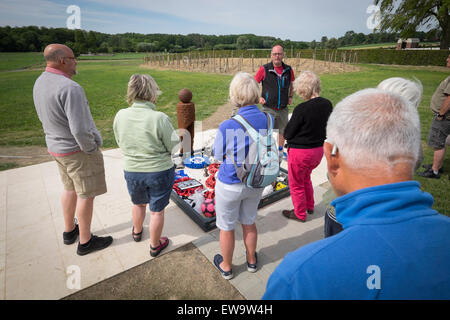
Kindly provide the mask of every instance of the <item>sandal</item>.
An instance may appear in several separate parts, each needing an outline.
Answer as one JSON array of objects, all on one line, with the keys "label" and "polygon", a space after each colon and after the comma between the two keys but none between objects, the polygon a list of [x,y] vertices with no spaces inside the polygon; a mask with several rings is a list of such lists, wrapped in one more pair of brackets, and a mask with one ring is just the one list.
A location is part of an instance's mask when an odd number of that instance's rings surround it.
[{"label": "sandal", "polygon": [[133,225],[132,232],[132,236],[134,241],[136,242],[140,242],[142,237],[143,230],[139,233],[134,233],[134,227]]},{"label": "sandal", "polygon": [[[161,237],[160,244],[159,246],[155,248],[150,245],[150,255],[153,257],[155,257],[159,255],[161,251],[167,247],[169,243],[169,239],[166,237]],[[162,243],[161,241],[162,239]]]}]

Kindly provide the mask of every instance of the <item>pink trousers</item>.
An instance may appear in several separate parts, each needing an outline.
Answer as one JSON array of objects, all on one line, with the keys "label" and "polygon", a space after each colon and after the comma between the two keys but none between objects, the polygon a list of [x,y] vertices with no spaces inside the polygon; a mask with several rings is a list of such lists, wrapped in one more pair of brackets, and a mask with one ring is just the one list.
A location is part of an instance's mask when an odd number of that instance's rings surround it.
[{"label": "pink trousers", "polygon": [[320,163],[323,156],[323,147],[316,147],[318,148],[306,149],[302,149],[288,148],[288,173],[290,192],[296,216],[300,219],[306,219],[306,210],[314,210],[314,193],[311,178],[311,173]]}]

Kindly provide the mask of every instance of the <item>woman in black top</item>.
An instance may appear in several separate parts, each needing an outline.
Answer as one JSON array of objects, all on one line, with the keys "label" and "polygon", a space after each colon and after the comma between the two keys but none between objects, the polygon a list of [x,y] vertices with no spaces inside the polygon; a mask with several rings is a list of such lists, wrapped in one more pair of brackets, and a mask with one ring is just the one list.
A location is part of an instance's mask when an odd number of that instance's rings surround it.
[{"label": "woman in black top", "polygon": [[294,208],[293,210],[285,210],[282,212],[285,217],[304,222],[306,221],[306,213],[312,214],[314,210],[314,205],[313,188],[310,176],[313,169],[319,165],[323,156],[323,144],[326,137],[326,125],[329,117],[332,111],[332,105],[330,101],[319,96],[321,89],[320,79],[312,72],[308,71],[303,71],[294,83],[294,91],[305,100],[294,109],[292,116],[285,129],[284,133],[288,146],[288,165],[289,185]]}]

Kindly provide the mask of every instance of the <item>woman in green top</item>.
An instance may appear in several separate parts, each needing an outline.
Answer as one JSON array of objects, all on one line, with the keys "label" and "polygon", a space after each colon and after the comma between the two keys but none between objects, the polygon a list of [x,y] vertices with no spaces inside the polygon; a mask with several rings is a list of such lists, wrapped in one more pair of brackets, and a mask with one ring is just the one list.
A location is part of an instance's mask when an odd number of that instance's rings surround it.
[{"label": "woman in green top", "polygon": [[133,223],[132,236],[135,241],[141,241],[146,207],[148,203],[151,214],[149,230],[150,234],[150,254],[155,258],[168,244],[170,239],[161,236],[164,223],[164,209],[168,204],[174,180],[174,166],[171,156],[179,145],[179,139],[167,115],[156,110],[155,104],[160,91],[154,79],[150,75],[133,74],[128,84],[127,100],[130,107],[121,110],[116,114],[113,125],[115,137],[124,157],[124,174],[128,189],[133,205],[132,211]]}]

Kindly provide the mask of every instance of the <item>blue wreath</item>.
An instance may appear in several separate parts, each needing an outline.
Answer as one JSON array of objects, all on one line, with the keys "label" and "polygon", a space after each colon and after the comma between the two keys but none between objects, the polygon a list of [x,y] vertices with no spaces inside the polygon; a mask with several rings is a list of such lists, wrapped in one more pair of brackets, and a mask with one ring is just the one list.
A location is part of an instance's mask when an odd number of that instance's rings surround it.
[{"label": "blue wreath", "polygon": [[199,155],[194,155],[196,156],[192,156],[189,158],[185,159],[184,164],[186,167],[196,169],[200,169],[205,168],[205,167],[210,165],[210,162],[208,157]]}]

